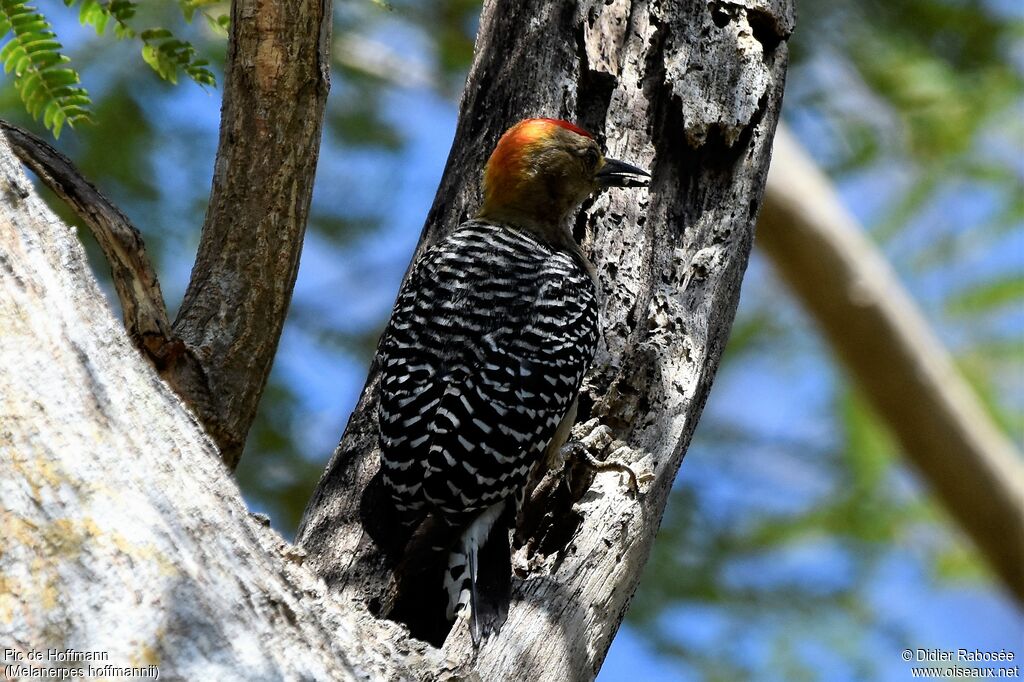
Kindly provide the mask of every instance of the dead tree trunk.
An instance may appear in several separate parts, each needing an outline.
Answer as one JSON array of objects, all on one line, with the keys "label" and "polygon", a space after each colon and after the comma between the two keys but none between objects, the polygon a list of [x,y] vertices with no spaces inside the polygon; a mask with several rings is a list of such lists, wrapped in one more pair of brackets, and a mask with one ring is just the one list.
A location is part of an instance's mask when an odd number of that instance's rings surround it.
[{"label": "dead tree trunk", "polygon": [[[499,135],[513,122],[528,116],[553,116],[577,121],[604,140],[609,154],[652,169],[649,193],[608,193],[587,206],[576,222],[576,233],[599,271],[603,292],[604,345],[584,386],[576,437],[587,439],[608,457],[623,460],[653,475],[640,500],[632,499],[613,477],[602,479],[575,505],[565,489],[543,503],[543,518],[515,555],[520,574],[510,618],[500,635],[483,646],[473,665],[483,679],[587,679],[595,675],[627,607],[657,531],[667,497],[709,391],[735,311],[767,170],[781,100],[792,14],[788,0],[664,3],[622,0],[571,3],[533,0],[519,3],[486,2],[453,149],[417,253],[473,213],[478,205],[480,169]],[[339,598],[378,607],[390,572],[366,528],[378,514],[371,481],[377,469],[377,370],[374,366],[344,436],[306,512],[298,542],[309,553],[311,565]],[[455,629],[443,649],[452,660],[471,659],[465,629]]]}]

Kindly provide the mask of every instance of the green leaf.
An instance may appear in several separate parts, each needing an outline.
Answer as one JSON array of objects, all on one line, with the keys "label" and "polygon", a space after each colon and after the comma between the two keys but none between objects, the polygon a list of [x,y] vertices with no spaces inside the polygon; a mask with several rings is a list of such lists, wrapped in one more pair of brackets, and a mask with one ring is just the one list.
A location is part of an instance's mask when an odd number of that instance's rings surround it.
[{"label": "green leaf", "polygon": [[203,13],[210,29],[216,34],[227,37],[230,24],[230,15],[226,14],[216,17],[210,16],[209,14]]},{"label": "green leaf", "polygon": [[82,0],[79,15],[79,21],[84,26],[93,26],[99,36],[103,34],[111,17],[109,13],[103,5],[97,0]]},{"label": "green leaf", "polygon": [[958,315],[978,315],[992,312],[1003,308],[1009,305],[1024,303],[1024,275],[1017,273],[1012,273],[983,283],[961,292],[948,300],[946,304],[947,313]]},{"label": "green leaf", "polygon": [[151,42],[169,38],[173,38],[173,34],[168,29],[162,28],[154,28],[142,31],[140,38],[146,42]]},{"label": "green leaf", "polygon": [[156,28],[143,31],[140,36],[144,43],[142,50],[143,59],[165,80],[176,83],[179,70],[183,72],[196,83],[202,86],[216,86],[216,77],[207,67],[208,62],[198,57],[195,49],[189,42],[176,38],[168,29]]},{"label": "green leaf", "polygon": [[162,53],[157,45],[148,44],[144,44],[141,51],[142,56],[144,60],[160,77],[173,83],[177,83],[177,74],[173,63],[169,63],[165,55]]}]

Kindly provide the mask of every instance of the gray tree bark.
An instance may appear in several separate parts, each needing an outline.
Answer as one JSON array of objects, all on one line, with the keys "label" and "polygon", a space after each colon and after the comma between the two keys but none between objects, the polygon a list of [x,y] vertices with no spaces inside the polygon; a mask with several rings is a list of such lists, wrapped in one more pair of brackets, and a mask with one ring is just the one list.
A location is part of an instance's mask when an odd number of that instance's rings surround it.
[{"label": "gray tree bark", "polygon": [[[606,141],[608,155],[651,168],[653,179],[648,193],[609,192],[585,208],[576,223],[577,236],[596,265],[603,289],[603,346],[583,388],[576,437],[590,441],[603,457],[625,461],[648,474],[643,496],[634,500],[613,476],[599,477],[590,492],[575,504],[564,487],[537,502],[532,517],[541,519],[521,540],[515,559],[518,575],[510,618],[500,635],[472,654],[465,627],[457,626],[443,648],[453,660],[471,660],[483,679],[589,679],[597,672],[631,598],[661,518],[667,496],[708,393],[734,313],[764,184],[782,93],[793,8],[785,1],[663,3],[621,0],[568,3],[534,0],[518,3],[485,2],[475,58],[461,104],[460,122],[442,182],[416,254],[477,210],[481,168],[501,132],[527,115],[574,119]],[[344,436],[308,508],[298,538],[312,566],[340,599],[379,608],[390,577],[387,561],[371,537],[381,509],[370,484],[378,466],[376,411],[378,372],[374,366]]]},{"label": "gray tree bark", "polygon": [[[521,3],[487,2],[452,156],[419,249],[472,213],[477,203],[479,171],[498,134],[523,116],[552,115],[575,119],[604,138],[610,155],[650,167],[654,180],[647,194],[610,193],[595,200],[576,222],[577,234],[597,265],[604,291],[604,345],[583,393],[578,435],[599,452],[650,473],[638,500],[611,476],[602,476],[578,502],[561,486],[535,503],[541,513],[518,551],[516,600],[503,633],[473,654],[463,627],[439,650],[409,639],[401,628],[370,614],[388,576],[359,521],[360,496],[376,465],[375,372],[307,514],[300,550],[248,515],[214,442],[231,445],[199,408],[195,417],[135,349],[106,306],[75,237],[36,197],[4,141],[0,138],[0,484],[0,640],[23,652],[50,648],[105,652],[116,666],[158,665],[169,679],[589,679],[596,673],[626,608],[653,540],[671,486],[710,387],[734,312],[764,183],[781,99],[792,13],[788,0],[665,4],[623,0],[570,3],[532,0]],[[303,218],[303,169],[274,187],[294,190],[294,212],[251,225],[266,239],[238,235],[228,208],[249,209],[258,198],[237,176],[274,170],[233,165],[255,157],[231,155],[230,145],[246,132],[280,140],[296,133],[275,111],[237,111],[250,126],[222,134],[220,163],[233,178],[214,197],[209,218],[197,270],[209,269],[209,286],[222,298],[200,290],[176,325],[192,351],[223,359],[226,375],[208,382],[216,408],[226,405],[244,427],[251,391],[258,395],[280,329],[272,324],[266,339],[251,340],[254,321],[225,318],[224,306],[254,304],[253,311],[280,311],[290,292]],[[279,285],[267,301],[243,290],[256,276],[245,254],[267,261]],[[251,46],[261,55],[275,55],[275,15],[242,14],[263,31]],[[244,343],[261,357],[241,366],[229,360]],[[214,327],[235,341],[202,342]],[[275,225],[286,231],[279,241],[266,231]],[[285,127],[263,131],[269,120]]]}]

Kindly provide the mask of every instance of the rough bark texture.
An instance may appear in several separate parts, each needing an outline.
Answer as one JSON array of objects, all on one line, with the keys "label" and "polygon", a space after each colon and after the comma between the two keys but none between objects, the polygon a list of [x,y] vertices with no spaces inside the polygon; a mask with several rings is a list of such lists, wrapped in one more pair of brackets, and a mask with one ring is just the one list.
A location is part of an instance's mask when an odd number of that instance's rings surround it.
[{"label": "rough bark texture", "polygon": [[181,394],[191,396],[190,405],[219,446],[226,464],[236,466],[271,368],[296,277],[320,144],[323,113],[329,87],[331,0],[304,0],[290,4],[266,0],[235,0],[232,9],[220,137],[210,201],[192,277],[173,329],[189,350],[168,378]]},{"label": "rough bark texture", "polygon": [[1024,464],[1014,445],[993,423],[889,265],[842,204],[826,179],[788,132],[781,128],[775,140],[775,155],[759,225],[758,242],[824,334],[883,421],[887,423],[916,468],[983,553],[990,564],[1019,603],[1024,601]]},{"label": "rough bark texture", "polygon": [[[95,665],[159,666],[163,680],[239,680],[428,679],[423,670],[441,679],[453,669],[433,649],[402,639],[399,627],[376,619],[354,604],[341,604],[326,594],[325,585],[302,566],[302,554],[249,514],[215,446],[190,413],[133,346],[107,306],[73,230],[60,223],[33,192],[4,138],[0,140],[0,533],[0,651],[65,650],[104,652],[108,659]],[[62,665],[35,661],[33,668]]]},{"label": "rough bark texture", "polygon": [[[483,679],[589,679],[596,673],[625,611],[651,547],[672,484],[706,398],[734,314],[768,166],[772,136],[780,106],[793,9],[786,0],[666,3],[623,0],[571,2],[531,1],[485,4],[475,59],[464,94],[455,142],[417,253],[476,210],[480,170],[500,133],[525,116],[554,116],[576,120],[606,141],[608,155],[652,169],[650,191],[610,192],[590,204],[576,222],[577,235],[597,266],[604,294],[604,343],[583,391],[577,435],[599,443],[604,454],[653,473],[642,497],[634,500],[612,474],[599,477],[590,492],[574,506],[565,490],[546,500],[541,522],[514,558],[520,572],[509,620],[501,634],[472,656],[464,626],[450,635],[444,651],[455,660],[470,662]],[[299,539],[313,566],[343,600],[377,606],[388,579],[387,565],[362,522],[372,528],[378,511],[372,487],[364,493],[378,466],[376,413],[378,372],[374,367],[344,436],[308,508]]]}]

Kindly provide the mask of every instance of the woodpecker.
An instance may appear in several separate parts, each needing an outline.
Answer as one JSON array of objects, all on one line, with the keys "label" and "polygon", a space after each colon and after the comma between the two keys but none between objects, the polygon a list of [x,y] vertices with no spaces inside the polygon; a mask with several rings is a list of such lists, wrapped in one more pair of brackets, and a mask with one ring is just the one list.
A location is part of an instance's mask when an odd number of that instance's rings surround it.
[{"label": "woodpecker", "polygon": [[[486,164],[483,181],[484,204],[478,213],[424,253],[401,289],[381,343],[382,374],[379,420],[382,484],[410,536],[396,571],[397,592],[389,617],[407,623],[414,635],[440,645],[458,614],[468,608],[474,646],[506,620],[511,583],[510,537],[531,467],[565,442],[575,420],[578,390],[594,356],[599,336],[598,291],[593,267],[573,237],[569,219],[588,196],[606,187],[643,187],[649,174],[633,165],[606,158],[591,134],[569,122],[546,118],[522,120],[503,134]],[[446,625],[440,633],[433,624],[440,618]]]}]

